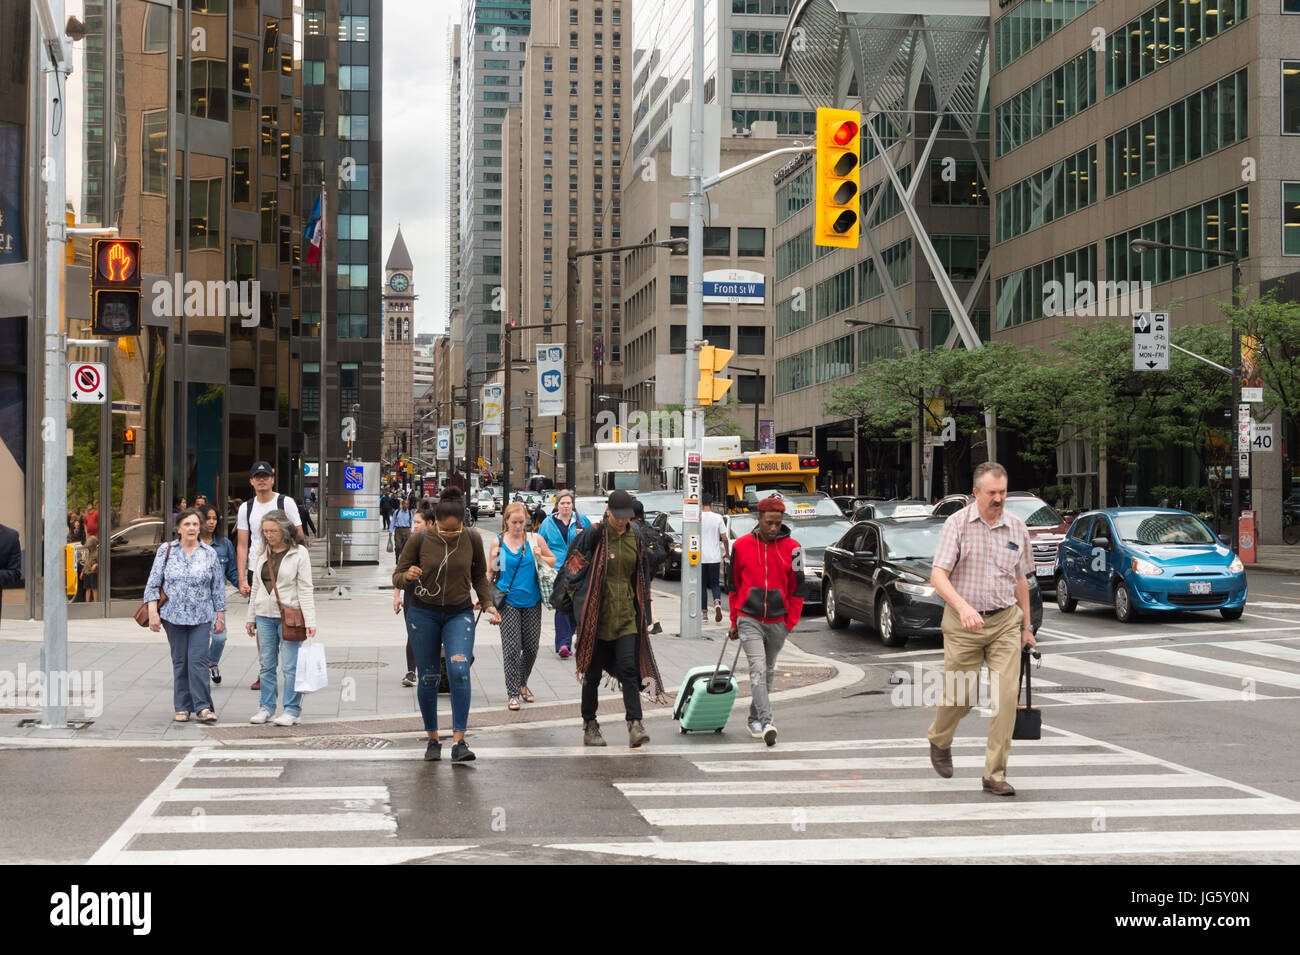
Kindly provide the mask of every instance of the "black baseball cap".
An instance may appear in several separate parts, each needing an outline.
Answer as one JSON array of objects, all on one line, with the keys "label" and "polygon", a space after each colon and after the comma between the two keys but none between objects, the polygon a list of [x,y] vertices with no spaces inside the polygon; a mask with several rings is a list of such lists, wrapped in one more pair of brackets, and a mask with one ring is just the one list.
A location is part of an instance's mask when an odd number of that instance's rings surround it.
[{"label": "black baseball cap", "polygon": [[635,513],[635,500],[631,494],[624,490],[616,490],[610,494],[607,503],[611,516],[618,519],[631,519]]},{"label": "black baseball cap", "polygon": [[274,470],[270,464],[264,461],[259,461],[254,464],[250,472],[250,477],[267,476],[274,476]]}]

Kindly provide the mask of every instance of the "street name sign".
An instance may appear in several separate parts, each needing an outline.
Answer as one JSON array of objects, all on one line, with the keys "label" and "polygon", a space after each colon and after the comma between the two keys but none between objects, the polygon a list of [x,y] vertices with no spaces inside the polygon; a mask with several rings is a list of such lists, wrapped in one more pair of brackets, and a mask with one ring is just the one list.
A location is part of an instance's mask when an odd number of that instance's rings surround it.
[{"label": "street name sign", "polygon": [[1133,366],[1135,371],[1168,371],[1170,358],[1170,312],[1145,311],[1135,313],[1133,321]]}]

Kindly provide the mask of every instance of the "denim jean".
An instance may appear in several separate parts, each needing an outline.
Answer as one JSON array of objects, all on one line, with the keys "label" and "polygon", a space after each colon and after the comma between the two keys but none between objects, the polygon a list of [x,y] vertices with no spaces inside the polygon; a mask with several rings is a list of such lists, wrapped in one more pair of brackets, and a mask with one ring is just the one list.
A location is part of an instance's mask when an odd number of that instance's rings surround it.
[{"label": "denim jean", "polygon": [[279,662],[284,683],[283,702],[284,712],[297,716],[301,715],[302,693],[294,690],[298,654],[301,643],[281,639],[281,618],[257,615],[256,627],[260,649],[259,655],[260,671],[260,706],[272,714],[276,713],[277,672],[276,667]]},{"label": "denim jean", "polygon": [[555,615],[555,649],[557,653],[563,648],[572,649],[572,640],[575,630],[574,619],[570,614],[557,611]]},{"label": "denim jean", "polygon": [[174,708],[175,712],[199,712],[212,707],[208,665],[208,646],[212,622],[206,621],[192,625],[185,625],[170,623],[164,620],[162,624],[167,635],[173,667],[173,688]]},{"label": "denim jean", "polygon": [[762,622],[742,614],[737,619],[738,634],[749,665],[751,697],[748,720],[766,725],[773,722],[770,694],[774,676],[776,659],[785,642],[788,633],[784,621]]},{"label": "denim jean", "polygon": [[223,630],[221,633],[211,632],[208,656],[210,665],[218,665],[227,643],[228,630]]},{"label": "denim jean", "polygon": [[711,589],[714,602],[719,602],[721,598],[720,569],[721,563],[705,563],[701,562],[701,609],[706,615],[710,608],[708,597]]},{"label": "denim jean", "polygon": [[417,677],[417,697],[425,730],[436,733],[438,729],[437,697],[440,674],[440,657],[445,649],[452,703],[453,731],[462,733],[466,731],[471,699],[470,669],[474,640],[474,618],[472,610],[454,612],[423,604],[418,599],[411,601],[406,613],[408,636],[415,658]]}]

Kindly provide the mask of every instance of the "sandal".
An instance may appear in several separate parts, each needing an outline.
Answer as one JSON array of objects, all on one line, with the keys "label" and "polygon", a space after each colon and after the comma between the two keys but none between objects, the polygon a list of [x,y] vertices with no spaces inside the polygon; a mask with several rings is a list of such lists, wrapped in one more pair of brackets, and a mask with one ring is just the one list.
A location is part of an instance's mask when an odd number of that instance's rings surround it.
[{"label": "sandal", "polygon": [[514,711],[520,710],[520,701],[516,698],[510,698],[508,705],[508,709]]},{"label": "sandal", "polygon": [[206,724],[215,724],[217,720],[216,714],[210,709],[205,709],[198,714],[197,718],[199,722]]},{"label": "sandal", "polygon": [[190,715],[188,711],[177,711],[173,719],[173,722],[180,723],[190,722]]},{"label": "sandal", "polygon": [[521,689],[521,697],[524,702],[531,703],[535,703],[535,698],[526,686],[522,686]]}]

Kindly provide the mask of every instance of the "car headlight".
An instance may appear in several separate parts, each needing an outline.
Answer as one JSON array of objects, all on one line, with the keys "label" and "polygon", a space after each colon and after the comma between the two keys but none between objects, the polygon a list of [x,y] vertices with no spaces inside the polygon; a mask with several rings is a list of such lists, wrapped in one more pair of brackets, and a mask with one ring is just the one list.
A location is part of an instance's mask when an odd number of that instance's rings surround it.
[{"label": "car headlight", "polygon": [[892,586],[900,592],[911,595],[921,597],[932,597],[935,593],[935,588],[931,586],[908,583],[904,581],[893,581]]},{"label": "car headlight", "polygon": [[1163,575],[1163,568],[1151,562],[1136,557],[1131,560],[1132,569],[1136,573],[1148,576]]},{"label": "car headlight", "polygon": [[1234,558],[1228,569],[1230,573],[1235,574],[1240,573],[1244,571],[1244,566],[1239,557],[1234,557]]}]

